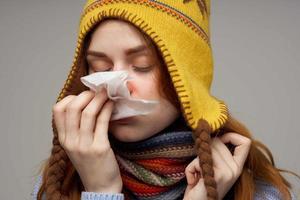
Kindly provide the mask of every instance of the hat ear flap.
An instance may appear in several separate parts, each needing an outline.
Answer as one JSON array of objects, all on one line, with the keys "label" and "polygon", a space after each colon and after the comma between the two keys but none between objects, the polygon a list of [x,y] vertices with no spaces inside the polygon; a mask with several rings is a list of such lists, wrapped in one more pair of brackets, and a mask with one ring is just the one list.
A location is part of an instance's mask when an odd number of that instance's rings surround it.
[{"label": "hat ear flap", "polygon": [[212,158],[211,147],[210,145],[212,129],[206,120],[202,119],[199,119],[197,127],[193,133],[194,135],[196,152],[199,158],[199,161],[200,167],[202,171],[202,178],[204,178],[204,183],[206,188],[207,194],[207,198],[210,200],[216,200],[218,199],[217,186],[216,182],[214,178],[213,162]]}]

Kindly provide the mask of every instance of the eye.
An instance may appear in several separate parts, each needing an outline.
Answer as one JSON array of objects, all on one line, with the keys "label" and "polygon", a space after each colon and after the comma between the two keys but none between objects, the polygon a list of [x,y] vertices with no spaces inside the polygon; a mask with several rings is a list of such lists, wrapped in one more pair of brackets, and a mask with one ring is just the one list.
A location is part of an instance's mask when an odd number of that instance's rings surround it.
[{"label": "eye", "polygon": [[151,71],[153,67],[153,65],[149,65],[151,66],[140,67],[142,66],[133,66],[134,70],[138,72],[145,73]]},{"label": "eye", "polygon": [[104,70],[105,69],[101,70],[103,69],[97,70],[93,69],[90,71],[95,72],[102,72],[111,71],[111,68],[106,69]]}]

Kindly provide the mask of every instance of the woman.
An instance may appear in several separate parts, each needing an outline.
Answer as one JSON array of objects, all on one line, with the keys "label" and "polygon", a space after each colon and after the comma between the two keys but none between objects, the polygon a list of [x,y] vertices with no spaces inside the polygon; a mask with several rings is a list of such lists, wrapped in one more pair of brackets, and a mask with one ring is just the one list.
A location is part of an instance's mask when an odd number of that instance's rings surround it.
[{"label": "woman", "polygon": [[[89,0],[85,6],[82,14],[74,63],[64,86],[53,109],[53,130],[54,134],[52,153],[45,165],[34,193],[35,198],[60,199],[173,199],[193,200],[200,199],[289,199],[294,198],[289,191],[290,185],[279,172],[283,170],[275,168],[271,152],[261,143],[253,139],[248,130],[230,115],[224,102],[210,95],[209,91],[212,79],[212,59],[209,41],[209,1],[139,1],[135,0],[127,1],[97,1]],[[159,100],[159,104],[149,115],[141,115],[118,121],[109,121],[115,104],[108,98],[105,90],[95,94],[79,81],[82,76],[97,72],[125,70],[134,78],[128,82],[128,88],[132,97],[150,100]]]}]

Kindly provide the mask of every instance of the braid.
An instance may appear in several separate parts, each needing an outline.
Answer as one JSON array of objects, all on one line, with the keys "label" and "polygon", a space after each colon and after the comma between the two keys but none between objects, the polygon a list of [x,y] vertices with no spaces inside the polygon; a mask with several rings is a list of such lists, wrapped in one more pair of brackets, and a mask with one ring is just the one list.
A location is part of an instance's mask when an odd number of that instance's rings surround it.
[{"label": "braid", "polygon": [[217,186],[216,182],[214,178],[213,162],[212,157],[210,143],[212,130],[207,121],[203,119],[198,120],[198,125],[194,133],[195,135],[195,145],[196,151],[199,157],[199,160],[200,166],[202,170],[202,176],[204,179],[204,183],[206,188],[208,200],[216,200],[218,199]]},{"label": "braid", "polygon": [[52,200],[69,199],[64,195],[62,193],[62,184],[65,177],[67,167],[68,157],[64,150],[61,146],[58,139],[58,136],[54,121],[54,118],[52,118],[52,124],[54,136],[53,141],[53,146],[50,159],[49,162],[49,167],[47,175],[46,190],[46,195],[47,199]]}]

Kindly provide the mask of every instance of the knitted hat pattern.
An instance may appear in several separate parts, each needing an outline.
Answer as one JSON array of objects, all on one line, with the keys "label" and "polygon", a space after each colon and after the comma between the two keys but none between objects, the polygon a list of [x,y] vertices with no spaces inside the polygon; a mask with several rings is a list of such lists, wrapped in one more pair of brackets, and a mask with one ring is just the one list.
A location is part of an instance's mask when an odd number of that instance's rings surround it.
[{"label": "knitted hat pattern", "polygon": [[200,119],[206,120],[211,127],[212,131],[214,131],[221,127],[226,121],[228,117],[227,107],[223,101],[218,99],[210,94],[210,90],[213,73],[213,63],[212,52],[210,42],[209,18],[210,14],[210,0],[87,0],[82,13],[78,33],[78,39],[72,67],[64,86],[58,98],[58,101],[65,97],[68,90],[75,85],[75,79],[82,57],[82,52],[84,40],[87,34],[97,23],[106,18],[112,17],[121,19],[129,22],[134,25],[149,36],[154,41],[158,47],[167,67],[180,102],[184,117],[189,126],[194,130],[196,129]]}]

